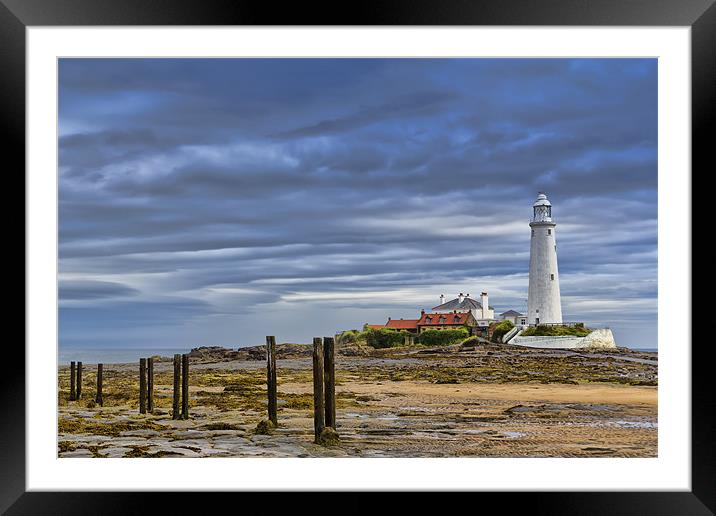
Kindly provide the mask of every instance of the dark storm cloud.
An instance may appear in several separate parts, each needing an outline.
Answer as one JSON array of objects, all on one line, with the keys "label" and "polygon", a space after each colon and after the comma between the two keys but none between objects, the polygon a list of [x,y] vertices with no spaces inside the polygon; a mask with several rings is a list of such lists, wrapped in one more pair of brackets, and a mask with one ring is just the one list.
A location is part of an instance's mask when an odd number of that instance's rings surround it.
[{"label": "dark storm cloud", "polygon": [[118,297],[133,296],[139,294],[138,290],[119,283],[102,281],[62,280],[59,285],[59,297],[63,300],[87,300]]},{"label": "dark storm cloud", "polygon": [[489,290],[497,310],[525,307],[530,207],[538,190],[546,190],[555,206],[565,316],[598,324],[629,320],[656,322],[656,261],[657,115],[656,60],[465,59],[60,60],[60,207],[61,338],[69,345],[94,339],[101,345],[104,331],[123,330],[142,343],[157,332],[178,345],[204,343],[233,345],[258,343],[270,327],[285,331],[285,339],[296,341],[392,315],[409,317],[417,306],[430,307],[442,290]]},{"label": "dark storm cloud", "polygon": [[422,92],[411,94],[405,97],[396,99],[391,102],[363,109],[340,118],[321,121],[306,127],[299,128],[279,134],[278,137],[296,137],[323,136],[341,133],[373,124],[384,123],[394,118],[424,116],[436,113],[441,104],[455,97],[449,92],[433,91],[435,92]]}]

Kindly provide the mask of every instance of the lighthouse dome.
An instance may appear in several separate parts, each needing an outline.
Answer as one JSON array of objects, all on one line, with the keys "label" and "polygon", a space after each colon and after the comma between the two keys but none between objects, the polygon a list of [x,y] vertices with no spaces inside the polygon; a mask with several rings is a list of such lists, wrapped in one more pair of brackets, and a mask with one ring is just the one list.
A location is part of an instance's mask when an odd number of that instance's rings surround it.
[{"label": "lighthouse dome", "polygon": [[546,195],[542,192],[540,192],[537,198],[537,199],[533,205],[534,207],[541,206],[551,206],[551,204]]}]

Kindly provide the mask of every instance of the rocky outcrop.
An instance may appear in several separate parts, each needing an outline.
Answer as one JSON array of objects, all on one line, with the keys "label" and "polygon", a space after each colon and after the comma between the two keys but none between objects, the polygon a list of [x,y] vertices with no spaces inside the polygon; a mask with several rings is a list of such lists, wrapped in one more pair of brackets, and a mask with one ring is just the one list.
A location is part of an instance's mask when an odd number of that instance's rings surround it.
[{"label": "rocky outcrop", "polygon": [[243,358],[241,353],[238,351],[218,346],[202,346],[200,347],[194,348],[188,353],[190,360],[197,362],[218,362],[235,360]]},{"label": "rocky outcrop", "polygon": [[615,349],[617,348],[611,329],[596,329],[584,338],[582,342],[584,348],[597,349]]},{"label": "rocky outcrop", "polygon": [[[276,358],[281,359],[307,357],[312,356],[312,345],[306,344],[282,343],[276,345]],[[241,359],[248,360],[266,360],[266,347],[262,345],[260,346],[256,346],[241,348],[237,351],[242,355]]]}]

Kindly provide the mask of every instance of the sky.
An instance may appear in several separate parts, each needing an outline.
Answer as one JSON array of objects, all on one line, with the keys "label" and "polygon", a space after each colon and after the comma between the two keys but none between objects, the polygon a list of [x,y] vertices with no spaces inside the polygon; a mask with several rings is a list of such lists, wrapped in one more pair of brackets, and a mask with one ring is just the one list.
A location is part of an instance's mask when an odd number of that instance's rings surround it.
[{"label": "sky", "polygon": [[486,290],[496,311],[526,310],[531,206],[540,190],[553,203],[564,319],[613,329],[618,346],[657,348],[657,60],[642,59],[60,59],[59,68],[59,350],[110,348],[186,348],[215,345],[234,348],[262,344],[266,335],[275,335],[278,342],[301,342],[393,318],[411,318],[462,291],[476,297]]}]

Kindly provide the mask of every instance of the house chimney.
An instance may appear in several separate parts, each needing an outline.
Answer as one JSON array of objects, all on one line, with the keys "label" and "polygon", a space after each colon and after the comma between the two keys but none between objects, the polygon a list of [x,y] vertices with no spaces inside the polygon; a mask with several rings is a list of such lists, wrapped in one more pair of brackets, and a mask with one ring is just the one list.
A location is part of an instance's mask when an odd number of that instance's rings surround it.
[{"label": "house chimney", "polygon": [[458,299],[459,303],[462,303],[464,298],[464,294],[462,292],[460,293],[459,294]]},{"label": "house chimney", "polygon": [[444,294],[441,294],[440,297],[440,303],[441,305],[445,303],[445,298]]},{"label": "house chimney", "polygon": [[484,319],[488,319],[489,311],[489,303],[488,296],[487,292],[482,292],[481,294],[482,314],[482,318]]}]

